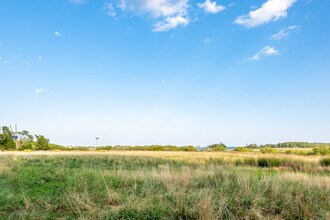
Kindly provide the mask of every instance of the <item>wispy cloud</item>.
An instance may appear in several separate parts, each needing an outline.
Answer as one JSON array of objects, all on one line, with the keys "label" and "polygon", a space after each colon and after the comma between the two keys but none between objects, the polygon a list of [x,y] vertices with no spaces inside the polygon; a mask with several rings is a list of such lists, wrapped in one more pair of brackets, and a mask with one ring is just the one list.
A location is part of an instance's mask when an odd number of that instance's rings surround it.
[{"label": "wispy cloud", "polygon": [[296,25],[291,25],[293,26],[290,26],[286,28],[281,29],[279,32],[271,36],[270,39],[274,40],[278,40],[287,39],[289,36],[289,32],[294,31],[300,30],[301,29],[300,27]]},{"label": "wispy cloud", "polygon": [[37,88],[36,90],[35,88],[35,93],[38,94],[44,93],[47,91],[42,88]]},{"label": "wispy cloud", "polygon": [[0,57],[0,62],[4,63],[2,64],[7,64],[8,62],[8,61],[3,59],[3,57]]},{"label": "wispy cloud", "polygon": [[271,46],[266,46],[254,55],[251,57],[245,60],[246,61],[256,61],[260,60],[265,57],[271,56],[275,56],[280,55],[280,52],[278,50]]},{"label": "wispy cloud", "polygon": [[44,57],[40,56],[36,59],[40,62],[44,59],[42,58]]},{"label": "wispy cloud", "polygon": [[271,22],[271,21],[275,21],[281,18],[287,17],[287,10],[297,1],[295,0],[267,0],[261,7],[253,11],[251,11],[246,15],[242,15],[236,18],[237,19],[233,22],[235,23],[247,27],[254,27]]},{"label": "wispy cloud", "polygon": [[203,41],[204,44],[210,44],[215,42],[215,40],[208,38],[204,38]]},{"label": "wispy cloud", "polygon": [[218,2],[214,1],[212,2],[211,0],[207,0],[203,3],[198,3],[197,6],[202,9],[207,13],[217,14],[218,13],[224,10],[226,8],[223,6],[216,3]]},{"label": "wispy cloud", "polygon": [[[150,16],[154,20],[153,31],[157,32],[168,31],[177,27],[186,25],[190,22],[187,10],[189,6],[188,4],[188,0],[175,0],[177,1],[169,0],[118,0],[116,5],[111,5],[111,11],[115,6],[122,11],[128,12],[136,15],[140,15],[144,16],[145,15]],[[114,15],[114,13],[109,13],[110,16]]]},{"label": "wispy cloud", "polygon": [[105,2],[104,5],[104,9],[109,16],[114,17],[116,16],[116,13],[112,2]]},{"label": "wispy cloud", "polygon": [[297,25],[292,25],[287,28],[290,30],[299,30],[297,31],[301,30],[301,27]]},{"label": "wispy cloud", "polygon": [[57,37],[62,37],[62,34],[59,32],[56,31],[52,33]]},{"label": "wispy cloud", "polygon": [[289,33],[288,32],[286,29],[287,28],[284,28],[277,33],[271,36],[271,39],[274,40],[279,40],[288,38]]},{"label": "wispy cloud", "polygon": [[69,2],[76,5],[80,5],[85,3],[87,1],[83,0],[69,0]]}]

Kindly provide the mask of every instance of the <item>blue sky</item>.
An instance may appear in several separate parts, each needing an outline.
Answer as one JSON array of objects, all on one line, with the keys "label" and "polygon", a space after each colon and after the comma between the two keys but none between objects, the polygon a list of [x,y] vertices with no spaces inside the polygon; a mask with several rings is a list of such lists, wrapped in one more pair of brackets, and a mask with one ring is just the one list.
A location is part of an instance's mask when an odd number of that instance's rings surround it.
[{"label": "blue sky", "polygon": [[95,137],[100,137],[100,143],[108,145],[123,144],[148,144],[207,145],[221,141],[229,145],[259,144],[292,141],[330,142],[330,27],[329,0],[323,0],[210,0],[46,0],[0,0],[0,79],[2,95],[0,110],[0,125],[18,124],[19,129],[27,129],[34,133],[44,134],[53,142],[66,145],[95,145]]}]

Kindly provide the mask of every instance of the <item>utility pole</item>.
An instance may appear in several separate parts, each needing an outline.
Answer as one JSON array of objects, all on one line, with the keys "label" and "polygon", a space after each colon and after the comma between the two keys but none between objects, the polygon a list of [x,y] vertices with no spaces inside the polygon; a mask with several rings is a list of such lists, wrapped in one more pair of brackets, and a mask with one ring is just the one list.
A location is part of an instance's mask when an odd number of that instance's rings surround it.
[{"label": "utility pole", "polygon": [[98,149],[99,145],[99,137],[96,137],[96,146]]}]

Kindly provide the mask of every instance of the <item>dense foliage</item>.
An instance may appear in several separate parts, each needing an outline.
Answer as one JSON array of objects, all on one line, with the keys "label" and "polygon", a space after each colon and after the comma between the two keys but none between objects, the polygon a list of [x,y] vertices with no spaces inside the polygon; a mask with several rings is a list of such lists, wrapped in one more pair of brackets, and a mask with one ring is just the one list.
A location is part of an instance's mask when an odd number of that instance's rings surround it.
[{"label": "dense foliage", "polygon": [[285,143],[271,144],[259,145],[259,146],[256,144],[249,144],[244,147],[248,148],[313,148],[323,146],[323,145],[330,146],[330,143],[317,143],[299,142],[283,142]]},{"label": "dense foliage", "polygon": [[210,145],[205,148],[204,150],[207,151],[226,151],[227,147],[226,145],[221,142],[218,142],[220,143]]},{"label": "dense foliage", "polygon": [[4,125],[1,129],[0,138],[0,150],[51,150],[49,143],[49,140],[47,139],[42,135],[36,135],[36,141],[34,141],[34,137],[26,130],[13,132],[9,127],[5,126]]},{"label": "dense foliage", "polygon": [[197,151],[197,149],[193,146],[183,146],[165,145],[158,145],[140,146],[129,146],[115,145],[117,146],[112,146],[100,147],[96,150],[129,150],[148,151]]},{"label": "dense foliage", "polygon": [[8,127],[4,126],[3,125],[2,130],[1,128],[2,132],[0,135],[0,150],[9,150],[16,149],[16,145],[14,140],[13,139],[13,134]]},{"label": "dense foliage", "polygon": [[241,152],[252,152],[254,151],[249,148],[243,147],[238,147],[236,148],[232,151]]}]

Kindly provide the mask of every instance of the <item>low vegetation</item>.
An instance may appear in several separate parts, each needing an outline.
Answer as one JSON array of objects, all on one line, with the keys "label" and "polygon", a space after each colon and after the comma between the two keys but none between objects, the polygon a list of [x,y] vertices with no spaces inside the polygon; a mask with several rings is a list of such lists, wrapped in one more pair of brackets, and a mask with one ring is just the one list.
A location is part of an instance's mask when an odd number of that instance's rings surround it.
[{"label": "low vegetation", "polygon": [[[73,153],[68,152],[59,156],[54,152],[50,152],[43,156],[13,153],[0,156],[0,219],[185,219],[330,219],[330,189],[329,185],[330,177],[328,168],[322,165],[317,156],[314,160],[291,156],[271,157],[254,155],[248,156],[235,153],[219,153],[209,152],[193,154],[186,152],[173,152],[111,151],[105,155],[100,153],[96,155]],[[302,169],[293,169],[297,164],[315,171],[307,173]]]},{"label": "low vegetation", "polygon": [[239,152],[253,152],[253,150],[249,148],[243,147],[237,147],[232,151]]},{"label": "low vegetation", "polygon": [[226,151],[227,147],[226,145],[220,142],[220,143],[210,145],[205,148],[204,151],[219,151],[217,152],[221,151],[219,152],[224,151]]},{"label": "low vegetation", "polygon": [[116,150],[135,151],[197,151],[197,149],[193,146],[182,146],[164,145],[166,146],[158,145],[140,146],[121,146],[117,145],[119,146],[112,146],[100,147],[96,149],[101,151],[108,150]]},{"label": "low vegetation", "polygon": [[256,148],[254,149],[261,148],[314,148],[322,146],[329,146],[330,148],[330,143],[317,143],[299,142],[283,142],[285,143],[271,144],[260,145],[254,144],[249,144],[245,147],[250,148]]}]

